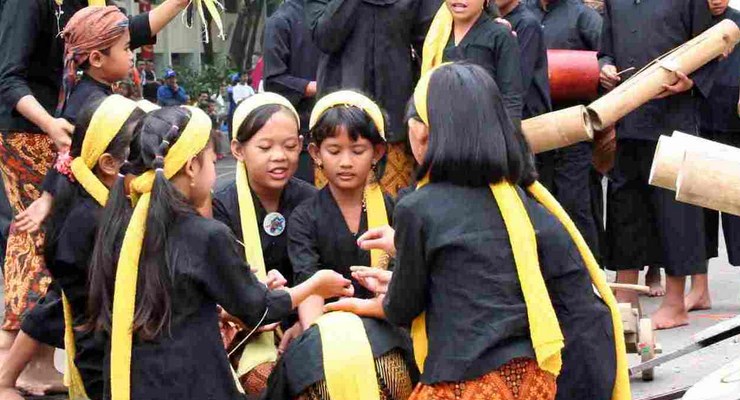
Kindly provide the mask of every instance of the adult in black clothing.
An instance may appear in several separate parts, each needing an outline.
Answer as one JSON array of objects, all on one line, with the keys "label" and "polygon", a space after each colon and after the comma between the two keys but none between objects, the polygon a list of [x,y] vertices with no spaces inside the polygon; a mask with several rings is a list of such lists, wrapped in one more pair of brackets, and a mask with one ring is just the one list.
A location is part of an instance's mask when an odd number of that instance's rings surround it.
[{"label": "adult in black clothing", "polygon": [[[66,0],[60,5],[51,0],[5,0],[0,17],[0,106],[0,133],[4,142],[0,149],[0,169],[12,211],[8,218],[16,217],[16,224],[26,228],[37,229],[48,209],[32,204],[39,196],[42,179],[51,165],[56,150],[64,150],[69,147],[72,125],[65,119],[52,117],[60,99],[64,44],[59,34],[71,17],[89,3],[84,0]],[[35,250],[43,239],[40,233],[28,233],[11,226],[8,240],[5,270],[6,313],[0,337],[0,351],[9,348],[20,325],[22,317],[43,295],[50,280],[39,251]],[[188,0],[168,0],[153,12],[132,18],[129,25],[132,38],[141,44],[152,43],[156,34],[188,4]],[[47,376],[56,376],[49,351],[42,362],[49,374],[30,383],[32,392],[41,392],[55,379],[47,380]],[[8,288],[19,288],[16,293]]]},{"label": "adult in black clothing", "polygon": [[317,80],[318,98],[340,89],[359,90],[377,102],[388,114],[388,152],[381,183],[386,192],[393,194],[400,188],[409,185],[414,164],[406,143],[406,131],[403,120],[406,103],[412,93],[418,67],[412,58],[412,47],[419,55],[430,22],[442,1],[438,0],[306,0],[305,7],[306,22],[314,42],[322,52],[319,61]]},{"label": "adult in black clothing", "polygon": [[[737,112],[738,99],[740,91],[740,51],[736,50],[731,53],[727,59],[720,62],[715,73],[715,82],[709,96],[700,102],[699,115],[699,125],[701,136],[714,141],[740,147],[740,119]],[[722,212],[722,229],[725,239],[729,261],[731,265],[740,266],[740,218]],[[707,274],[692,275],[691,291],[686,297],[686,308],[689,312],[693,309],[706,309],[711,308],[711,300],[709,291]],[[719,212],[712,210],[705,209],[705,218],[707,241],[707,257],[718,257],[719,225]],[[725,19],[730,19],[740,25],[740,12],[728,6],[729,0],[707,0],[715,22]]]},{"label": "adult in black clothing", "polygon": [[[320,52],[311,39],[311,33],[306,27],[304,20],[304,8],[305,0],[288,0],[280,6],[276,12],[267,20],[265,27],[264,44],[264,87],[266,91],[280,94],[287,98],[295,107],[301,118],[301,134],[307,138],[310,113],[315,103],[315,98],[317,91],[316,77]],[[307,151],[308,141],[305,140],[296,177],[310,183],[314,183],[314,174],[312,160]]]},{"label": "adult in black clothing", "polygon": [[[676,130],[691,134],[698,134],[697,108],[700,97],[707,97],[712,88],[715,64],[710,64],[693,74],[691,79],[679,73],[676,85],[666,87],[666,94],[685,92],[668,97],[660,96],[627,115],[617,123],[617,147],[614,167],[611,171],[607,197],[607,237],[609,252],[605,263],[608,268],[618,271],[616,280],[621,283],[636,283],[640,268],[645,265],[661,265],[666,270],[666,296],[661,307],[652,317],[654,326],[660,329],[688,324],[688,317],[684,302],[685,276],[705,273],[707,269],[703,212],[701,208],[677,202],[673,192],[649,186],[648,181],[652,158],[660,135],[669,135]],[[676,0],[668,2],[621,0],[606,0],[599,61],[602,66],[601,83],[608,91],[635,72],[630,72],[617,76],[616,72],[633,67],[638,71],[654,59],[689,40],[713,25],[713,21],[706,0]],[[618,292],[617,297],[621,302],[636,301],[636,294]]]},{"label": "adult in black clothing", "polygon": [[[591,182],[592,176],[592,144],[584,142],[572,145],[566,148],[556,150],[539,155],[541,180],[553,193],[574,220],[593,252],[599,254],[599,225],[593,215],[599,207],[592,200]],[[582,0],[527,0],[529,7],[543,27],[547,49],[558,49],[598,51],[600,38],[602,19],[597,12],[583,4]],[[580,102],[553,101],[553,109],[558,110],[580,104]]]}]

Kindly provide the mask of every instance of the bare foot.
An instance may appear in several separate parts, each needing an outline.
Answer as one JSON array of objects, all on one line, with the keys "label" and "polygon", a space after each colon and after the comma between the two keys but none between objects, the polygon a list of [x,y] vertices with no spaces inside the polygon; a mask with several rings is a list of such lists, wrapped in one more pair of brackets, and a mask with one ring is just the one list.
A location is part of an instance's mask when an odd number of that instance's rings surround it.
[{"label": "bare foot", "polygon": [[33,396],[42,396],[55,393],[63,393],[67,392],[67,388],[63,383],[63,375],[54,368],[53,364],[43,363],[30,363],[19,377],[15,387]]},{"label": "bare foot", "polygon": [[14,389],[2,388],[4,389],[0,389],[0,400],[24,400],[20,393]]},{"label": "bare foot", "polygon": [[669,329],[685,325],[688,325],[689,321],[688,314],[684,308],[680,306],[672,306],[663,304],[651,317],[654,329],[658,330],[665,329]]},{"label": "bare foot", "polygon": [[656,267],[649,267],[645,278],[646,284],[650,289],[649,297],[660,297],[664,296],[666,292],[662,284],[661,279],[660,268]]},{"label": "bare foot", "polygon": [[685,307],[687,311],[708,310],[712,308],[711,298],[708,291],[693,290],[693,288],[685,298]]}]

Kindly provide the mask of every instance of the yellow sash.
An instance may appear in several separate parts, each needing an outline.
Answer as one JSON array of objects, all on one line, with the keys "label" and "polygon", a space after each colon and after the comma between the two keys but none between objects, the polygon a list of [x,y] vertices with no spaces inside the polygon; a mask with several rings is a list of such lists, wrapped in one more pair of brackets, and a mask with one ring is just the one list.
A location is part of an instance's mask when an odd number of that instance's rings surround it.
[{"label": "yellow sash", "polygon": [[354,314],[345,312],[331,312],[320,317],[315,323],[319,328],[321,337],[324,372],[330,399],[339,400],[380,400],[380,396],[374,359],[371,347],[362,320]]},{"label": "yellow sash", "polygon": [[433,19],[424,41],[422,53],[422,75],[425,74],[434,67],[440,65],[443,61],[444,50],[449,40],[453,27],[453,17],[446,4],[443,3]]},{"label": "yellow sash", "polygon": [[[129,224],[125,233],[116,271],[112,317],[110,378],[111,382],[111,396],[113,400],[129,400],[131,396],[131,364],[134,314],[139,262],[145,233],[152,188],[155,177],[155,171],[149,170],[131,182],[132,197],[136,202]],[[176,175],[188,161],[199,154],[206,146],[210,140],[211,121],[207,114],[198,108],[185,106],[191,112],[190,120],[178,139],[170,148],[164,160],[164,173],[168,180]]]}]

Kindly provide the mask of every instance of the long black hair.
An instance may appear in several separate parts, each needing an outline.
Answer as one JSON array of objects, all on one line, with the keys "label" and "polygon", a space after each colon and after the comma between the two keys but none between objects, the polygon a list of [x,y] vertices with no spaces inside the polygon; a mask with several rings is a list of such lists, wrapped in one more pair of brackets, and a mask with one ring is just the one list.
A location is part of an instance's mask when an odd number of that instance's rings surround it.
[{"label": "long black hair", "polygon": [[267,104],[257,108],[248,115],[237,129],[236,139],[241,143],[247,143],[255,134],[261,130],[275,113],[282,112],[290,116],[291,119],[295,119],[293,112],[284,106],[277,104]]},{"label": "long black hair", "polygon": [[[447,182],[464,186],[485,186],[505,179],[512,183],[526,186],[534,182],[537,177],[531,152],[523,136],[510,119],[504,107],[501,94],[492,77],[482,68],[476,65],[464,63],[456,63],[441,67],[431,76],[427,98],[427,110],[430,134],[428,151],[417,173],[418,181],[428,175],[431,182]],[[407,113],[407,118],[419,119],[413,103]]]},{"label": "long black hair", "polygon": [[[171,296],[173,267],[169,257],[168,234],[173,223],[183,216],[197,214],[196,210],[165,176],[163,170],[164,160],[171,146],[175,144],[190,120],[191,113],[183,107],[166,107],[150,113],[142,120],[138,130],[138,147],[139,153],[129,155],[128,172],[154,170],[155,174],[139,266],[133,332],[144,340],[150,340],[169,330],[172,313],[172,303]],[[119,252],[131,214],[130,205],[125,204],[125,197],[119,193],[120,197],[110,202],[104,214],[105,229],[99,229],[91,267],[89,312],[91,326],[100,330],[110,330],[114,288]]]},{"label": "long black hair", "polygon": [[[56,192],[54,198],[50,217],[45,224],[46,239],[45,244],[45,258],[47,263],[52,263],[61,231],[67,216],[78,199],[86,194],[85,190],[77,183],[64,178],[56,182]],[[106,97],[100,97],[89,102],[82,107],[78,114],[70,148],[70,157],[77,157],[81,156],[82,146],[87,134],[95,135],[95,132],[88,132],[89,126],[95,113]],[[121,162],[125,161],[135,126],[144,117],[144,112],[137,108],[131,114],[106,148],[105,152]],[[93,173],[98,169],[95,165]]]}]

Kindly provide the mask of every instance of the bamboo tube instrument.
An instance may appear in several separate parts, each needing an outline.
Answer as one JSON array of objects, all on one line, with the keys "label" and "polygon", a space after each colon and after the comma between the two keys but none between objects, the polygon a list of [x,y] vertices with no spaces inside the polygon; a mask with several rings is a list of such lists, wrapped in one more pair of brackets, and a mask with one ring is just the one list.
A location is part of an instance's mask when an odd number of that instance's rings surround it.
[{"label": "bamboo tube instrument", "polygon": [[692,73],[719,56],[730,51],[740,40],[740,28],[731,20],[725,19],[693,39],[667,53],[648,65],[629,79],[625,81],[610,92],[588,106],[588,110],[594,130],[600,131],[612,125],[626,115],[657,96],[664,91],[663,84],[675,84],[677,80],[674,72],[679,71],[687,75]]},{"label": "bamboo tube instrument", "polygon": [[585,107],[580,105],[545,114],[522,121],[522,131],[534,154],[568,146],[579,142],[593,139],[593,130]]},{"label": "bamboo tube instrument", "polygon": [[687,150],[677,179],[676,200],[695,205],[735,215],[740,216],[740,157],[726,153],[709,153],[704,150]]}]

